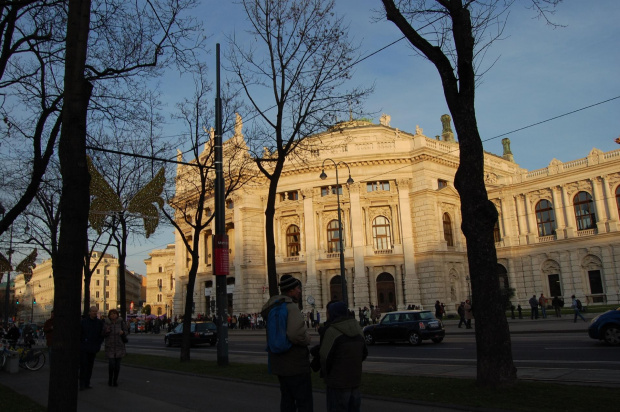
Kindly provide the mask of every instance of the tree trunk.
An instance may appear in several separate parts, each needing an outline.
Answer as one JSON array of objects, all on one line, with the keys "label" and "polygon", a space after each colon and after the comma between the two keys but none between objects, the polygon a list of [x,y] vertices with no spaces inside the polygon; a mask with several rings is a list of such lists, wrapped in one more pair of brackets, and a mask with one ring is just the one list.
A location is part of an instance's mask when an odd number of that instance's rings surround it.
[{"label": "tree trunk", "polygon": [[277,187],[285,159],[281,157],[278,160],[274,171],[270,178],[270,182],[266,208],[265,211],[265,225],[267,265],[269,292],[270,297],[279,294],[276,260],[275,234],[274,227],[275,206],[277,191]]},{"label": "tree trunk", "polygon": [[127,240],[128,236],[127,227],[127,223],[124,217],[121,220],[121,243],[119,249],[119,271],[118,275],[120,303],[120,313],[121,319],[126,319],[126,284],[125,273],[127,249]]},{"label": "tree trunk", "polygon": [[55,328],[49,385],[48,411],[77,411],[77,403],[80,327],[80,309],[84,246],[87,241],[87,231],[89,204],[89,176],[85,154],[87,109],[92,87],[84,78],[90,15],[90,0],[69,0],[68,10],[63,115],[59,152],[63,187],[60,204],[62,219],[59,238],[58,258],[53,267],[55,294]]}]

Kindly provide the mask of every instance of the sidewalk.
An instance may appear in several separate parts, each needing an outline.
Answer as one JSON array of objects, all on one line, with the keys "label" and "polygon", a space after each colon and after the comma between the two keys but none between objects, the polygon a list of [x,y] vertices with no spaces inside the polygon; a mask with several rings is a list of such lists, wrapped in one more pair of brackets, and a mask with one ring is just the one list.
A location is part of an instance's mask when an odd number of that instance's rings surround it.
[{"label": "sidewalk", "polygon": [[[96,411],[116,411],[121,407],[128,410],[146,410],[150,412],[195,411],[214,408],[218,411],[238,411],[246,408],[256,412],[277,410],[279,403],[279,388],[275,385],[246,383],[218,378],[209,378],[195,375],[122,366],[118,388],[107,387],[107,364],[96,361],[93,376],[93,389],[78,393],[78,410],[87,412]],[[575,381],[586,385],[589,381],[597,385],[620,386],[620,370],[594,370],[554,368],[535,369],[519,367],[519,379],[525,379]],[[0,383],[30,397],[44,406],[47,402],[50,366],[46,365],[42,370],[35,372],[22,370],[17,374],[0,373]],[[552,318],[534,320],[526,319],[509,319],[510,334],[586,332],[589,321],[594,315],[587,314],[588,322],[573,323],[572,317]],[[369,411],[387,410],[394,412],[415,410],[425,412],[429,411],[442,412],[461,410],[473,410],[456,405],[438,406],[414,402],[363,397],[363,409]],[[390,363],[389,368],[391,374],[409,374],[469,378],[476,378],[476,367],[464,365],[425,365],[422,372],[419,368],[413,372],[410,364]],[[475,329],[457,328],[458,320],[446,320],[445,324],[448,336],[454,335],[475,334]],[[324,410],[325,394],[321,391],[314,391],[315,411]],[[364,362],[365,372],[380,372],[385,366],[376,362]],[[264,335],[264,330],[231,330],[229,335]],[[232,354],[230,362],[239,362],[243,357]],[[159,338],[163,335],[153,335]]]}]

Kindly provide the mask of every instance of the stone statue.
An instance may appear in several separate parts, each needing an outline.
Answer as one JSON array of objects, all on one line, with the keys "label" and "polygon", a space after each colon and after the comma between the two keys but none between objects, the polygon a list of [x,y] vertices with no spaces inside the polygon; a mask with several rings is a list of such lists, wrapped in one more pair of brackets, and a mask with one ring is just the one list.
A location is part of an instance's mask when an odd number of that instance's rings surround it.
[{"label": "stone statue", "polygon": [[454,138],[454,134],[451,128],[451,117],[447,114],[443,114],[440,119],[442,123],[442,137],[444,141],[452,143],[456,143],[455,139]]},{"label": "stone statue", "polygon": [[503,155],[502,157],[506,160],[514,163],[514,157],[511,151],[510,146],[510,139],[508,138],[503,138],[502,141],[503,151]]},{"label": "stone statue", "polygon": [[380,124],[384,126],[390,126],[391,116],[384,113],[380,118]]},{"label": "stone statue", "polygon": [[242,135],[242,131],[243,125],[242,117],[238,114],[240,113],[234,113],[236,114],[235,129],[235,135],[239,136]]},{"label": "stone statue", "polygon": [[420,125],[416,125],[416,135],[422,135],[423,133],[423,129],[418,126]]}]

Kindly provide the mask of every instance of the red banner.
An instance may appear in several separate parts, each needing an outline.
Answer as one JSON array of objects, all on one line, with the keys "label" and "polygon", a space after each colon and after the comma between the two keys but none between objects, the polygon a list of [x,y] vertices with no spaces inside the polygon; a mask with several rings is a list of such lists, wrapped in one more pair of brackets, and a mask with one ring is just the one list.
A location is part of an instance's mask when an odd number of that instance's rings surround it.
[{"label": "red banner", "polygon": [[224,234],[225,235],[214,235],[214,249],[215,253],[214,272],[216,276],[220,275],[225,276],[229,275],[229,249],[228,236]]}]

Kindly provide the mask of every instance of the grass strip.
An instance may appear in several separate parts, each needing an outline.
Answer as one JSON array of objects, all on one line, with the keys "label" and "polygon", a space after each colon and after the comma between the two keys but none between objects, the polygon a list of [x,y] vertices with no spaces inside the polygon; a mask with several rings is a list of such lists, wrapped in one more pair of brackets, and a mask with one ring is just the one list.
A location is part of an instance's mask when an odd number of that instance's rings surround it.
[{"label": "grass strip", "polygon": [[[598,410],[616,410],[618,406],[618,388],[569,385],[540,382],[520,381],[511,388],[478,388],[474,379],[404,376],[364,373],[362,379],[361,392],[365,395],[435,403],[502,410],[537,412],[583,411],[591,408],[594,401]],[[218,366],[216,361],[196,360],[181,363],[178,358],[136,354],[128,354],[123,360],[123,364],[127,365],[182,372],[211,377],[219,377],[254,382],[278,384],[277,376],[268,374],[266,364],[246,364],[232,363],[225,367]],[[312,373],[313,389],[325,389],[324,383],[317,373]]]},{"label": "grass strip", "polygon": [[0,384],[0,409],[4,412],[39,412],[46,411],[45,407],[35,402],[27,396],[19,394],[12,389]]}]

